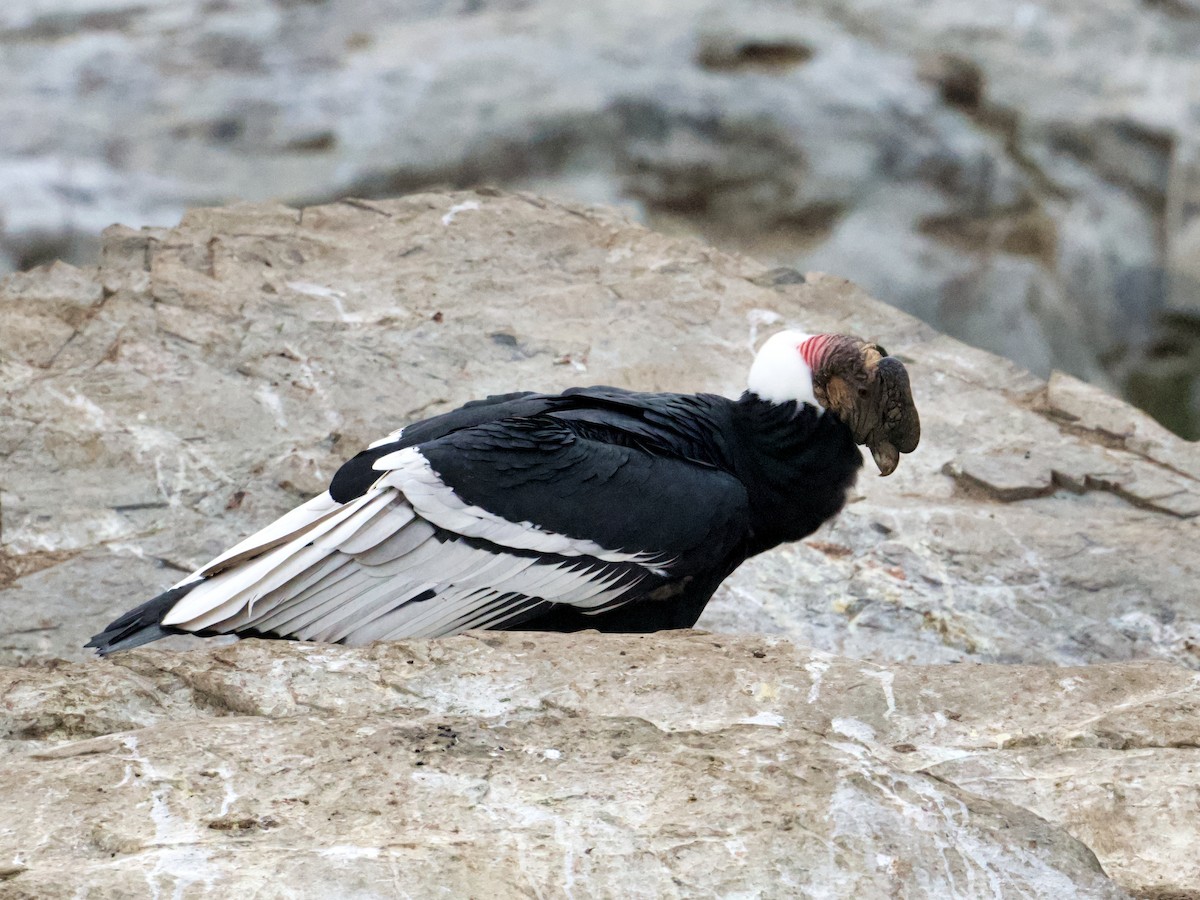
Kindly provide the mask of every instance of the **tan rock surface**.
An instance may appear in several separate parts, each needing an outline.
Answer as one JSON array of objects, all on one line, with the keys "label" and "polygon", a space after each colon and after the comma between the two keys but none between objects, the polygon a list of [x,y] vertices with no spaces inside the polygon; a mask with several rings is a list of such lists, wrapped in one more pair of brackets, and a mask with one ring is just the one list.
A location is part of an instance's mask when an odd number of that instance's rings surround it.
[{"label": "tan rock surface", "polygon": [[1196,746],[1200,677],[1162,662],[1068,669],[984,666],[879,666],[816,653],[780,639],[680,633],[643,636],[487,634],[362,648],[252,641],[190,653],[144,649],[97,662],[0,669],[0,702],[5,710],[0,792],[13,812],[0,827],[0,898],[58,896],[86,887],[90,896],[205,896],[237,890],[242,897],[429,896],[435,886],[455,896],[634,897],[707,896],[1010,897],[1101,898],[1182,889],[1200,878],[1192,848],[1200,838]]},{"label": "tan rock surface", "polygon": [[719,593],[700,624],[715,630],[787,634],[822,650],[883,661],[1069,663],[1154,657],[1200,666],[1200,482],[1200,447],[1178,440],[1129,407],[1062,375],[1046,385],[1002,360],[945,338],[834,277],[809,278],[644,230],[610,213],[486,191],[292,209],[259,205],[195,211],[170,230],[108,229],[101,267],[82,271],[63,264],[0,280],[0,540],[0,662],[50,654],[84,659],[81,643],[110,619],[323,487],[341,461],[393,427],[491,392],[600,382],[641,389],[741,391],[755,339],[784,324],[873,335],[908,362],[925,428],[921,447],[888,480],[864,474],[854,500],[836,523],[805,543],[751,560]]},{"label": "tan rock surface", "polygon": [[[0,898],[70,895],[83,881],[95,896],[200,896],[237,888],[255,896],[392,896],[440,885],[459,895],[632,896],[1043,896],[1185,896],[1196,884],[1200,632],[1197,452],[1119,402],[1061,375],[1046,383],[934,332],[835,278],[778,270],[633,226],[613,214],[487,191],[295,210],[260,206],[195,211],[175,230],[109,229],[97,270],[58,265],[0,281],[0,655],[31,666],[0,670],[0,799]],[[889,480],[866,476],[842,518],[807,542],[752,560],[719,592],[701,624],[716,630],[787,635],[486,636],[360,649],[251,642],[187,653],[145,650],[104,662],[35,662],[51,654],[85,660],[80,644],[109,619],[323,486],[341,460],[389,429],[489,392],[598,382],[647,389],[739,391],[755,340],[782,323],[873,335],[908,362],[926,431],[921,448]],[[1077,664],[1155,659],[1083,668],[975,666],[972,661]]]}]

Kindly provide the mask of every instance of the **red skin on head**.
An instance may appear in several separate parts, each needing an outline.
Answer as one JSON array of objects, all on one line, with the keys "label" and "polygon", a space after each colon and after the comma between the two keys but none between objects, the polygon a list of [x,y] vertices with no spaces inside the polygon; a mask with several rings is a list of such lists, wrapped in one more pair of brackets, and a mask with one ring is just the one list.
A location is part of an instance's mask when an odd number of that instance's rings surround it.
[{"label": "red skin on head", "polygon": [[828,349],[828,344],[833,336],[826,334],[812,336],[798,345],[797,350],[811,370],[815,372]]}]

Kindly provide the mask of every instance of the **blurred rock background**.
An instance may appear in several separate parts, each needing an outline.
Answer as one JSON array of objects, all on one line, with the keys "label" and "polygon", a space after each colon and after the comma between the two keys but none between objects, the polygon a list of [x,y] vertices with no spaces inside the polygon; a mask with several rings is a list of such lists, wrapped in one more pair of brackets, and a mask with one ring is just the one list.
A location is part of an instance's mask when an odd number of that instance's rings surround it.
[{"label": "blurred rock background", "polygon": [[1198,0],[810,0],[600,0],[578,5],[545,0],[7,0],[0,16],[0,272],[55,260],[92,261],[99,231],[111,223],[173,225],[185,207],[243,199],[311,203],[346,196],[385,197],[424,187],[494,184],[621,206],[657,229],[702,235],[707,241],[788,266],[834,272],[964,340],[1005,355],[1043,376],[1055,367],[1122,393],[1183,436],[1200,437],[1200,7]]}]

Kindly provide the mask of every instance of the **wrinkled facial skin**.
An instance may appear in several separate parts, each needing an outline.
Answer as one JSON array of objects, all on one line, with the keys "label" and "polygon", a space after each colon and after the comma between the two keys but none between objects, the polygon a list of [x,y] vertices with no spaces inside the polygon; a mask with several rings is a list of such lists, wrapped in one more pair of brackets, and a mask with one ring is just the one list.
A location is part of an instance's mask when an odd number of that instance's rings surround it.
[{"label": "wrinkled facial skin", "polygon": [[882,476],[889,475],[897,468],[900,453],[910,453],[918,446],[920,435],[919,417],[912,396],[907,372],[902,363],[877,344],[846,336],[839,336],[828,345],[813,373],[814,394],[817,400],[850,428],[857,444],[868,446]]}]

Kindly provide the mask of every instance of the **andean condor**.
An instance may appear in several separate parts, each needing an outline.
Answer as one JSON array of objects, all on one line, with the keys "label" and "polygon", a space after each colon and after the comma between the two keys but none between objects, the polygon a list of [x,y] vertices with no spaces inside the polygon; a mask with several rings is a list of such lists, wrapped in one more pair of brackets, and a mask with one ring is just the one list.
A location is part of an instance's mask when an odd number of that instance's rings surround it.
[{"label": "andean condor", "polygon": [[746,391],[738,400],[707,394],[638,393],[609,387],[572,388],[560,394],[518,393],[492,397],[408,426],[376,442],[342,466],[324,492],[217,557],[164,593],[121,616],[87,644],[103,654],[134,647],[173,633],[254,635],[362,645],[373,640],[450,635],[472,628],[574,631],[642,632],[693,626],[718,585],[746,559],[779,544],[804,538],[840,510],[863,462],[857,445],[867,445],[884,476],[919,442],[919,422],[904,366],[880,346],[853,337],[784,331],[769,338],[753,361]]}]

